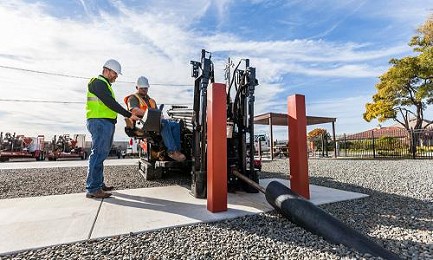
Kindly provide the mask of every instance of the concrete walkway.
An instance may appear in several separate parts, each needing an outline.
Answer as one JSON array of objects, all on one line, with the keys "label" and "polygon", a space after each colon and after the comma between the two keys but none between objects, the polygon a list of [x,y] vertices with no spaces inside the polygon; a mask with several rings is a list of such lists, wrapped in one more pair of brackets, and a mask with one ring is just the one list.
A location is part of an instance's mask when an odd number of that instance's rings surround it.
[{"label": "concrete walkway", "polygon": [[[212,213],[206,210],[206,199],[197,199],[191,196],[188,189],[180,186],[146,188],[114,191],[114,197],[106,199],[86,199],[84,193],[0,200],[0,255],[30,249],[129,233],[147,231],[170,227],[222,220],[273,210],[262,193],[237,193],[228,195],[228,211],[219,213]],[[338,190],[319,186],[310,185],[311,201],[316,205],[366,197],[368,195]],[[262,179],[259,184],[266,186],[271,181],[277,179]],[[277,180],[289,187],[289,180]]]},{"label": "concrete walkway", "polygon": [[[38,161],[26,159],[27,160],[14,159],[13,161],[5,162],[0,163],[0,169],[13,169],[42,168],[46,168],[69,167],[88,167],[88,160],[74,159],[60,159],[56,161]],[[111,159],[111,158],[104,161],[104,165],[107,166],[132,165],[138,165],[138,158],[128,159]]]}]

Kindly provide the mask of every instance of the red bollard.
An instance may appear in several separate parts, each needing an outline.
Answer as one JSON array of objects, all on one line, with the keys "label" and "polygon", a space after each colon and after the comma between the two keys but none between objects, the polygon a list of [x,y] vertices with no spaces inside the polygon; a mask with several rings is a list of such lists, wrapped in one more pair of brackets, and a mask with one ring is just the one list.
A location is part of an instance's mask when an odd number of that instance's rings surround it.
[{"label": "red bollard", "polygon": [[308,166],[307,141],[306,127],[307,127],[305,96],[296,94],[288,97],[288,115],[289,149],[290,179],[290,185],[292,190],[301,196],[307,199],[310,199],[309,185]]},{"label": "red bollard", "polygon": [[227,211],[227,136],[226,93],[226,88],[225,84],[217,83],[212,83],[208,89],[207,98],[207,209],[214,213],[216,212]]}]

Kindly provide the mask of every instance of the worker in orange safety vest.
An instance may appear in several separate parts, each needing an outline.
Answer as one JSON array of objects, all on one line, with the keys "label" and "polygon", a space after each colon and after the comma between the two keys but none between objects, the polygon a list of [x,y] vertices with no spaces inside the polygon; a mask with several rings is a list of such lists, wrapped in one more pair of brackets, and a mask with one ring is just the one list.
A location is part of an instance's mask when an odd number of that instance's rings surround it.
[{"label": "worker in orange safety vest", "polygon": [[[136,88],[137,92],[133,94],[129,95],[124,98],[124,101],[127,106],[128,110],[135,114],[142,117],[145,113],[148,108],[156,109],[157,105],[155,100],[149,97],[148,90],[150,86],[147,78],[143,76],[140,76],[137,81]],[[161,135],[165,146],[166,146],[169,157],[177,161],[183,161],[186,159],[185,155],[180,152],[181,148],[180,139],[180,124],[176,121],[165,119],[161,119]]]}]

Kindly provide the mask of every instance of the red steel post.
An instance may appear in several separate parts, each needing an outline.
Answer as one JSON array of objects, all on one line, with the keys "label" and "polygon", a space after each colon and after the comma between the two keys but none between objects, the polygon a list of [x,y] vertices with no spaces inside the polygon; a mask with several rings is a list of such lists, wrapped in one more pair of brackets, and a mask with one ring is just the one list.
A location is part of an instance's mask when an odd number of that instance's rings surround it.
[{"label": "red steel post", "polygon": [[290,185],[292,190],[301,196],[307,199],[310,199],[308,170],[307,139],[306,131],[307,123],[306,115],[305,96],[297,94],[288,97],[288,119],[289,141],[289,153],[290,175]]},{"label": "red steel post", "polygon": [[217,83],[213,83],[208,90],[207,99],[207,209],[214,213],[216,212],[227,211],[227,136],[226,95],[226,88],[225,84]]}]

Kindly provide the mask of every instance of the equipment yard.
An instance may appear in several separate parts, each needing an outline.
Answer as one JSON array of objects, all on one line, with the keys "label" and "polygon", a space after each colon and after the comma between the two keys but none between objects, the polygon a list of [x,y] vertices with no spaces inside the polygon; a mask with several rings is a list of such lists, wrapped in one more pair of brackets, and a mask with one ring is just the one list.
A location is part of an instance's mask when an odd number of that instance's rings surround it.
[{"label": "equipment yard", "polygon": [[[331,244],[295,225],[274,211],[205,223],[191,224],[186,226],[170,227],[152,231],[128,233],[119,232],[114,236],[23,251],[14,254],[2,255],[0,259],[342,259],[374,258],[366,254],[363,255],[345,246]],[[310,184],[366,194],[370,196],[364,198],[322,205],[320,207],[356,230],[371,237],[374,241],[396,254],[403,259],[433,259],[433,197],[432,193],[433,177],[430,170],[433,162],[425,160],[353,160],[309,159]],[[1,202],[14,198],[18,199],[51,195],[83,193],[86,167],[73,166],[42,169],[0,169],[0,186]],[[106,166],[105,175],[108,182],[116,186],[117,190],[129,190],[143,188],[176,185],[189,188],[191,183],[190,175],[171,175],[155,181],[145,181],[138,172],[135,165],[124,165]],[[260,178],[282,178],[287,180],[288,163],[285,159],[264,162]],[[110,204],[114,208],[134,207],[133,203],[127,205]],[[134,224],[140,224],[144,218],[128,220]],[[0,210],[0,217],[8,213]],[[109,234],[114,232],[110,229],[103,231]],[[91,203],[80,194],[83,201]],[[263,196],[260,194],[251,194],[255,196]],[[64,207],[68,207],[66,199]],[[112,160],[118,162],[123,160]]]}]

